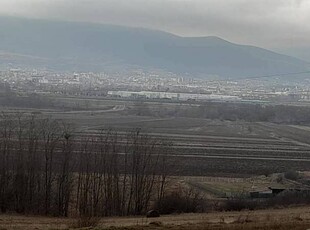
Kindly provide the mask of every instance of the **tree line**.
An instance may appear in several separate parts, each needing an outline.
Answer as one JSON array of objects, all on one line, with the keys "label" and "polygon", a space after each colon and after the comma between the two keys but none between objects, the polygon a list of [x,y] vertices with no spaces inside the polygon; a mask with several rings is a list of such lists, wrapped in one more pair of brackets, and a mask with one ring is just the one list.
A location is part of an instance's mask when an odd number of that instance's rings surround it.
[{"label": "tree line", "polygon": [[155,202],[159,204],[165,195],[168,172],[167,154],[172,151],[171,144],[157,138],[151,137],[136,130],[126,133],[120,133],[112,129],[103,131],[94,135],[77,135],[71,127],[58,120],[19,114],[7,114],[3,113],[0,118],[0,212],[16,212],[20,213],[61,216],[75,215],[94,216],[138,215],[146,212]]}]

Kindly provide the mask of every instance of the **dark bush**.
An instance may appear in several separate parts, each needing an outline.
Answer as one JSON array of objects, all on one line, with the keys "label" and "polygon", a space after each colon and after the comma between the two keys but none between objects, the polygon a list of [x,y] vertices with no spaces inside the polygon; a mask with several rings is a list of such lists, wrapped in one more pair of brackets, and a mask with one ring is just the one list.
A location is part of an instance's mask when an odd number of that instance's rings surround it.
[{"label": "dark bush", "polygon": [[289,172],[285,172],[284,175],[285,178],[291,180],[297,180],[301,177],[300,176],[299,172],[295,171],[287,171]]},{"label": "dark bush", "polygon": [[252,210],[263,209],[273,207],[273,208],[280,207],[287,207],[293,205],[310,205],[310,191],[306,190],[301,190],[299,191],[285,191],[271,198],[256,199],[242,198],[235,198],[229,199],[223,203],[218,207],[218,211],[231,211]]},{"label": "dark bush", "polygon": [[299,205],[306,205],[310,204],[310,191],[305,191],[307,190],[303,191],[285,191],[276,196],[268,201],[268,206],[274,207],[275,206],[280,206]]},{"label": "dark bush", "polygon": [[153,218],[160,217],[160,215],[158,211],[154,210],[150,210],[149,212],[148,210],[146,217],[149,218]]},{"label": "dark bush", "polygon": [[253,210],[257,209],[262,208],[262,204],[261,202],[257,200],[245,199],[228,199],[224,204],[224,210],[227,211],[236,211],[249,210]]},{"label": "dark bush", "polygon": [[162,200],[157,202],[155,205],[157,211],[158,209],[161,214],[182,213],[189,213],[204,212],[205,210],[206,204],[206,200],[198,193],[191,190],[190,190],[186,192],[175,192],[162,198]]}]

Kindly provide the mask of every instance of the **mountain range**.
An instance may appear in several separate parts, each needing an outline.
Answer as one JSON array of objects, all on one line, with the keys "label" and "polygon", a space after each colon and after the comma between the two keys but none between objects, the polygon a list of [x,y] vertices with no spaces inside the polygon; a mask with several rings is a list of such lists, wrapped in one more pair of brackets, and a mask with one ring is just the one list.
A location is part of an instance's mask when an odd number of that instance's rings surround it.
[{"label": "mountain range", "polygon": [[165,32],[139,28],[135,28],[111,25],[76,22],[69,22],[29,19],[0,16],[0,66],[9,65],[23,67],[44,67],[56,70],[79,71],[103,71],[112,69],[116,71],[126,68],[135,68],[158,69],[180,74],[185,74],[198,77],[217,77],[229,79],[301,72],[310,70],[310,65],[305,61],[258,47],[235,44],[217,37],[183,37]]}]

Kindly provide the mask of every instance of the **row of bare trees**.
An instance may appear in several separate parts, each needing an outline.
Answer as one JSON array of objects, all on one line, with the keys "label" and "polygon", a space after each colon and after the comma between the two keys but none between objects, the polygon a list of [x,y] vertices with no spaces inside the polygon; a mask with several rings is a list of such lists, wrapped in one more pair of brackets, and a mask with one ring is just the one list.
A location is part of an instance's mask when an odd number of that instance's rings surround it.
[{"label": "row of bare trees", "polygon": [[78,215],[97,216],[130,215],[142,214],[155,202],[159,203],[165,194],[168,170],[167,156],[171,150],[170,144],[142,133],[138,130],[126,133],[120,133],[114,130],[106,130],[94,135],[86,134],[76,135],[68,125],[56,120],[34,116],[22,115],[2,114],[0,118],[0,212],[14,211],[19,213],[53,215],[59,216]]}]

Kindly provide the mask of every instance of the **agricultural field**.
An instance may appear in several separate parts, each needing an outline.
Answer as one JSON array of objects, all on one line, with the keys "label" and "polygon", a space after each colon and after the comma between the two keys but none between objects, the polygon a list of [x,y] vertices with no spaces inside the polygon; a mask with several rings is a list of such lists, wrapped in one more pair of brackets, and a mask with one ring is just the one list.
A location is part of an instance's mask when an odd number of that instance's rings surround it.
[{"label": "agricultural field", "polygon": [[[200,214],[185,214],[162,216],[156,219],[150,219],[143,217],[105,218],[96,220],[96,229],[186,229],[242,229],[247,230],[256,229],[305,229],[310,229],[310,213],[308,207],[301,207],[286,209],[258,211],[224,212],[219,212],[218,205],[230,198],[241,197],[248,198],[251,191],[265,191],[268,187],[285,188],[297,187],[297,183],[284,178],[282,173],[290,171],[302,171],[305,179],[310,180],[310,126],[303,124],[279,124],[268,122],[200,118],[176,115],[175,111],[181,108],[189,111],[199,105],[187,103],[180,105],[176,103],[142,102],[117,100],[64,98],[60,100],[64,108],[56,108],[48,107],[43,109],[23,108],[2,108],[2,112],[7,114],[16,113],[34,114],[39,117],[46,117],[62,121],[70,125],[74,131],[74,141],[79,142],[84,138],[95,136],[111,128],[118,132],[119,137],[117,145],[122,145],[122,137],[132,130],[138,129],[152,137],[167,141],[173,145],[167,156],[168,170],[167,191],[193,191],[209,203],[205,206],[208,213]],[[7,214],[0,217],[0,230],[16,229],[68,229],[75,228],[78,220],[74,218],[27,217]]]},{"label": "agricultural field", "polygon": [[242,177],[295,170],[306,171],[310,170],[310,126],[304,125],[277,124],[269,122],[252,122],[239,120],[235,121],[186,117],[177,115],[176,111],[184,109],[190,110],[200,105],[196,103],[176,103],[168,102],[119,100],[87,98],[63,98],[57,97],[52,100],[64,105],[63,109],[44,109],[36,110],[24,108],[9,109],[5,112],[14,112],[19,111],[24,113],[36,111],[36,113],[72,124],[75,128],[77,135],[95,135],[104,129],[113,128],[123,133],[139,128],[143,132],[155,137],[159,137],[172,143],[174,151],[170,153],[169,158],[172,163],[171,171],[173,175],[220,176],[235,176]]}]

